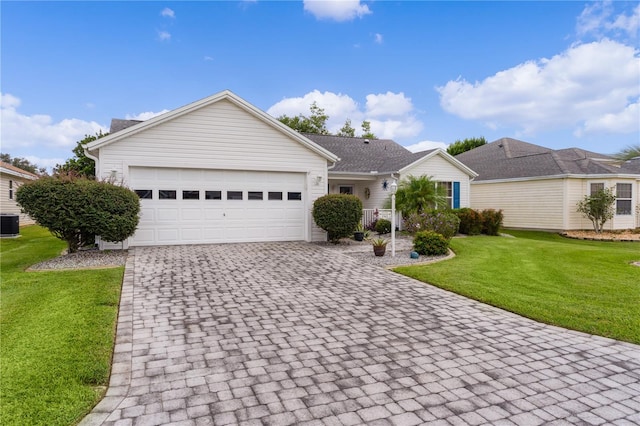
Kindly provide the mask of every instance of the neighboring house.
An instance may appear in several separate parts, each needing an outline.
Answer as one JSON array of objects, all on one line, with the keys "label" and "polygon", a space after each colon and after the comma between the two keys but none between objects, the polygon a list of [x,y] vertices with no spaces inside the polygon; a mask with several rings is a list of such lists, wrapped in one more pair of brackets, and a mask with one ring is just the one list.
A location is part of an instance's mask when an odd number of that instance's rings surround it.
[{"label": "neighboring house", "polygon": [[360,197],[367,209],[381,208],[390,192],[382,184],[410,174],[431,176],[449,186],[451,206],[466,206],[469,202],[469,180],[476,174],[440,149],[413,154],[394,142],[387,140],[371,140],[300,134],[227,90],[145,121],[113,119],[109,135],[88,144],[84,152],[96,162],[96,177],[120,181],[139,194],[141,203],[141,220],[134,236],[122,244],[99,243],[102,248],[153,245],[295,240],[314,241],[326,240],[326,233],[315,225],[311,213],[313,201],[329,192],[351,192]]},{"label": "neighboring house", "polygon": [[612,157],[575,148],[555,150],[509,138],[504,138],[455,156],[456,158],[479,174],[471,184],[471,207],[475,209],[502,209],[504,213],[504,226],[509,228],[536,229],[557,231],[564,230],[591,229],[593,225],[585,216],[577,212],[577,204],[585,195],[589,195],[604,187],[613,188],[616,195],[615,216],[605,224],[605,229],[627,229],[640,226],[640,217],[637,206],[640,201],[640,160],[634,160],[618,165]]},{"label": "neighboring house", "polygon": [[393,141],[386,139],[369,139],[313,134],[304,135],[327,150],[337,155],[340,159],[335,166],[328,170],[328,192],[354,194],[362,200],[365,211],[364,220],[366,226],[372,219],[374,210],[381,210],[391,195],[390,184],[394,179],[399,182],[408,176],[429,176],[445,189],[447,200],[447,206],[453,208],[470,207],[470,180],[478,174],[441,149],[436,149],[414,153]]},{"label": "neighboring house", "polygon": [[31,217],[21,212],[21,208],[17,204],[15,198],[16,190],[23,184],[29,181],[38,179],[37,175],[19,168],[7,163],[0,161],[0,213],[7,214],[18,214],[20,226],[36,223]]}]

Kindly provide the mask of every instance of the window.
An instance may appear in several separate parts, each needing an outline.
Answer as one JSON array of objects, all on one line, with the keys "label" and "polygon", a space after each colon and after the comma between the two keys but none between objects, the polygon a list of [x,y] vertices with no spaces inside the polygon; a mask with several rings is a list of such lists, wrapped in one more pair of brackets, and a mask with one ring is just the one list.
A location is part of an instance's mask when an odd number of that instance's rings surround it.
[{"label": "window", "polygon": [[241,200],[243,199],[243,195],[242,191],[227,191],[227,200]]},{"label": "window", "polygon": [[222,192],[220,191],[205,191],[205,199],[208,200],[221,200],[222,198]]},{"label": "window", "polygon": [[185,200],[199,200],[200,198],[200,192],[196,190],[183,190],[182,193],[182,199]]},{"label": "window", "polygon": [[12,200],[13,198],[13,181],[11,180],[9,180],[9,199]]},{"label": "window", "polygon": [[302,197],[301,192],[288,192],[288,200],[302,200]]},{"label": "window", "polygon": [[632,215],[632,183],[617,183],[616,186],[616,215]]},{"label": "window", "polygon": [[599,191],[604,190],[605,186],[604,187],[604,183],[600,182],[601,183],[590,183],[590,195],[594,195]]},{"label": "window", "polygon": [[263,200],[263,192],[259,191],[249,191],[248,194],[248,200]]},{"label": "window", "polygon": [[281,192],[269,192],[268,195],[268,200],[282,200],[283,198],[283,193]]},{"label": "window", "polygon": [[138,196],[141,199],[151,199],[153,198],[152,193],[153,195],[152,190],[148,189],[145,189],[141,190],[136,190],[134,191]]},{"label": "window", "polygon": [[171,199],[175,200],[177,197],[177,191],[175,190],[159,190],[159,199]]},{"label": "window", "polygon": [[439,189],[443,191],[443,195],[447,198],[446,199],[445,203],[448,208],[453,208],[453,183],[451,182],[436,182],[436,188],[441,188]]},{"label": "window", "polygon": [[339,189],[339,193],[342,194],[348,194],[353,195],[353,186],[340,186]]}]

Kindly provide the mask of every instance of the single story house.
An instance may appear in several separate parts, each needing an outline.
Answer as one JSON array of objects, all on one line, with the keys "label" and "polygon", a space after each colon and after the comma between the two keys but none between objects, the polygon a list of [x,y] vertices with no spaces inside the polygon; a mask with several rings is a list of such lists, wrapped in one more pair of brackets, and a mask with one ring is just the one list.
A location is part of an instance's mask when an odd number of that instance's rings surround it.
[{"label": "single story house", "polygon": [[640,201],[640,159],[618,164],[612,157],[575,148],[555,150],[509,138],[503,138],[458,155],[457,159],[479,174],[471,184],[471,207],[475,209],[502,209],[504,213],[504,226],[510,228],[550,230],[551,231],[593,229],[590,220],[577,211],[577,203],[585,197],[605,187],[613,188],[617,197],[614,218],[605,224],[605,229],[614,230],[635,228],[640,226],[640,213],[637,207]]},{"label": "single story house", "polygon": [[426,174],[448,186],[451,206],[467,206],[469,202],[469,182],[476,173],[440,149],[414,154],[392,141],[300,134],[229,91],[224,91],[145,121],[113,120],[109,135],[87,144],[85,153],[96,162],[96,177],[121,182],[139,195],[141,203],[141,220],[134,236],[121,244],[99,243],[102,248],[117,248],[130,246],[295,240],[310,241],[326,240],[326,233],[315,225],[311,213],[313,201],[329,192],[352,193],[360,197],[368,210],[381,209],[388,194],[391,180],[411,174]]},{"label": "single story house", "polygon": [[0,161],[0,212],[3,214],[10,214],[19,215],[19,222],[20,226],[34,224],[35,222],[31,217],[21,212],[21,208],[16,202],[15,198],[16,190],[24,183],[38,179],[38,175],[4,162]]}]

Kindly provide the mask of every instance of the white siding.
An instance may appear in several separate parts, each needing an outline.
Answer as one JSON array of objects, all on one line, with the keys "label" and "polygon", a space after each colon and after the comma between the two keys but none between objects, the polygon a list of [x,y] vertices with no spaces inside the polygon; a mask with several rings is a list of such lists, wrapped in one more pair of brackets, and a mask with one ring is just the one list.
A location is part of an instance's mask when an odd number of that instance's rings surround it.
[{"label": "white siding", "polygon": [[[16,191],[20,186],[29,181],[23,178],[3,173],[0,173],[0,213],[13,214],[19,214],[19,225],[22,226],[36,223],[32,218],[25,214],[21,213],[21,209],[15,201],[15,197]],[[10,199],[10,189],[12,192],[12,196]],[[10,188],[10,180],[12,183],[12,188]]]},{"label": "white siding", "polygon": [[564,230],[564,183],[562,178],[545,180],[490,183],[492,182],[471,182],[471,208],[479,210],[490,209],[503,210],[504,218],[503,225],[508,228],[517,228],[555,230]]},{"label": "white siding", "polygon": [[129,185],[129,168],[138,166],[226,170],[279,171],[306,173],[306,197],[304,201],[309,214],[307,218],[307,240],[326,240],[326,233],[315,226],[310,214],[313,201],[326,193],[327,171],[327,160],[270,125],[256,118],[226,99],[217,102],[117,141],[100,149],[100,161],[98,173],[101,178],[109,178],[114,172],[117,180]]},{"label": "white siding", "polygon": [[453,182],[460,182],[460,207],[470,207],[470,187],[469,185],[470,179],[469,175],[443,158],[439,155],[435,155],[427,160],[419,163],[408,169],[403,172],[401,177],[403,178],[409,175],[419,176],[423,175],[430,176],[436,181]]}]

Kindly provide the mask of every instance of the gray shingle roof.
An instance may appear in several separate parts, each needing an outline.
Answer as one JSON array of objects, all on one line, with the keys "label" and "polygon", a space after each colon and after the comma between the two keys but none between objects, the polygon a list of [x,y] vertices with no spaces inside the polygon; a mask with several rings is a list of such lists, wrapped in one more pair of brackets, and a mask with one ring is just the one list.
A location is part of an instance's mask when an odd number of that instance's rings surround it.
[{"label": "gray shingle roof", "polygon": [[611,157],[577,148],[554,150],[514,139],[508,138],[503,138],[458,155],[454,157],[479,174],[475,181],[551,176],[573,174],[589,175],[638,173],[629,166],[618,167],[614,164]]},{"label": "gray shingle roof", "polygon": [[341,160],[331,170],[332,174],[336,172],[359,173],[369,173],[373,171],[381,173],[395,172],[425,156],[434,150],[412,153],[391,139],[369,139],[328,135],[310,134],[304,133],[305,137],[338,156]]},{"label": "gray shingle roof", "polygon": [[113,118],[110,125],[110,129],[109,134],[114,133],[120,131],[137,124],[143,122],[140,120],[135,120],[117,119]]}]

